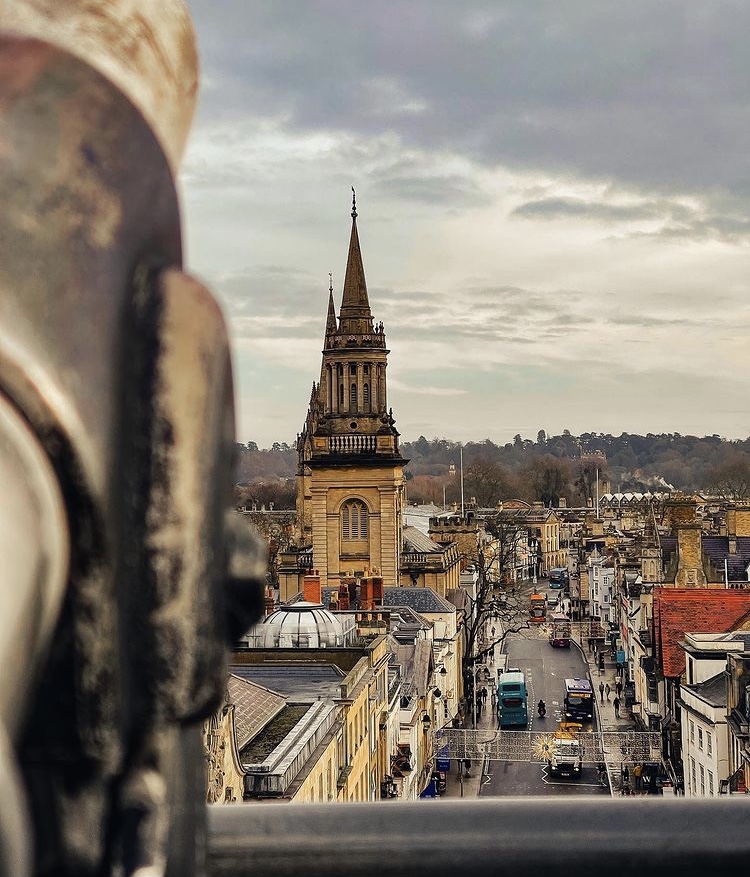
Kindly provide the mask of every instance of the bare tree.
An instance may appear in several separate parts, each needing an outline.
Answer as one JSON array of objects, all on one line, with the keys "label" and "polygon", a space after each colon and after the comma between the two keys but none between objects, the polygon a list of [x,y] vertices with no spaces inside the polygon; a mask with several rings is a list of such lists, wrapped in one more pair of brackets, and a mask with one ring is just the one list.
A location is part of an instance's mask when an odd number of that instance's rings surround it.
[{"label": "bare tree", "polygon": [[516,492],[514,476],[502,465],[484,457],[478,457],[466,468],[464,479],[464,488],[466,495],[475,497],[480,507],[490,508],[495,507],[500,500]]},{"label": "bare tree", "polygon": [[604,477],[604,469],[606,462],[603,457],[593,456],[582,456],[578,461],[576,467],[576,476],[574,484],[585,505],[593,501],[597,482],[598,479]]},{"label": "bare tree", "polygon": [[554,457],[548,453],[530,461],[524,469],[523,475],[533,496],[541,500],[545,506],[552,505],[559,506],[559,498],[567,494],[570,489],[570,464],[566,459]]},{"label": "bare tree", "polygon": [[476,585],[473,594],[467,594],[467,610],[465,614],[466,663],[483,662],[495,648],[502,649],[508,635],[529,628],[528,596],[516,581],[520,558],[525,558],[527,535],[526,526],[511,513],[501,512],[485,521],[474,560],[476,573]]},{"label": "bare tree", "polygon": [[709,472],[709,487],[723,499],[729,501],[745,501],[750,495],[750,458],[745,454],[735,454]]}]

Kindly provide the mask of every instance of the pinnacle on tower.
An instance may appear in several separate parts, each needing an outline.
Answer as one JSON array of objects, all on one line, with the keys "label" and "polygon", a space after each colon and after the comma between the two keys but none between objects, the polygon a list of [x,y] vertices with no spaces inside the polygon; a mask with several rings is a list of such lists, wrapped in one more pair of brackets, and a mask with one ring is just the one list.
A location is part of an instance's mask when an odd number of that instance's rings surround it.
[{"label": "pinnacle on tower", "polygon": [[356,222],[357,214],[354,188],[353,190],[352,226],[342,299],[339,315],[339,331],[343,334],[370,334],[373,330],[373,322],[369,302]]},{"label": "pinnacle on tower", "polygon": [[333,296],[332,273],[329,271],[329,299],[325,333],[327,337],[335,333],[337,327],[335,309]]}]

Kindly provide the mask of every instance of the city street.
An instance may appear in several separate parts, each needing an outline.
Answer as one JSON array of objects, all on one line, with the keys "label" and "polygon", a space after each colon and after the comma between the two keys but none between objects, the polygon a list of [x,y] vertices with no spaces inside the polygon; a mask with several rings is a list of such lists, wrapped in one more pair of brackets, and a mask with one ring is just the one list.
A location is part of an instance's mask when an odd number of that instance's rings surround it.
[{"label": "city street", "polygon": [[[624,710],[616,718],[612,702],[616,681],[615,664],[609,657],[605,660],[603,673],[599,670],[593,653],[588,650],[585,638],[581,649],[579,638],[575,636],[570,648],[553,648],[548,641],[548,624],[541,624],[508,638],[506,645],[508,667],[516,667],[524,672],[528,689],[529,731],[554,733],[562,717],[565,678],[590,676],[596,693],[595,715],[592,727],[583,730],[626,732],[633,731],[633,722],[625,717]],[[486,758],[482,767],[472,763],[468,776],[454,764],[450,773],[444,797],[511,797],[619,794],[621,786],[620,763],[608,763],[605,785],[599,783],[595,764],[584,762],[579,778],[556,777],[551,775],[544,760],[530,760],[528,754],[524,759],[502,761]],[[478,730],[487,731],[486,742],[492,741],[498,732],[494,704],[489,701],[478,722]],[[601,701],[598,692],[599,681],[609,684],[612,691],[609,700]],[[540,698],[546,702],[547,712],[544,720],[538,716],[536,706]],[[549,600],[556,599],[558,591],[549,590]],[[546,591],[546,583],[540,582],[539,591]],[[497,669],[490,663],[494,681]]]}]

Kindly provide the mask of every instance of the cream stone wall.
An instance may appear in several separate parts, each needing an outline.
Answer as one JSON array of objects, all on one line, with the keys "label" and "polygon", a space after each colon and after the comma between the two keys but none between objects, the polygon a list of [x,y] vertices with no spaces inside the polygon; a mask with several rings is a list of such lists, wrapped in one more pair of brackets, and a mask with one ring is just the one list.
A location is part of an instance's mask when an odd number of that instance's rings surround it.
[{"label": "cream stone wall", "polygon": [[309,772],[291,799],[296,803],[315,803],[335,801],[337,796],[337,774],[336,763],[337,741],[335,735],[320,753],[317,759],[308,761]]},{"label": "cream stone wall", "polygon": [[[399,511],[403,486],[403,474],[401,465],[384,467],[377,466],[314,468],[310,476],[313,564],[320,572],[322,580],[332,584],[339,575],[346,575],[358,570],[378,570],[386,586],[398,585],[398,560],[400,553]],[[368,542],[341,544],[341,509],[343,504],[350,499],[361,499],[368,508]]]},{"label": "cream stone wall", "polygon": [[701,528],[699,524],[681,524],[676,527],[677,532],[678,568],[674,580],[675,587],[697,588],[706,586],[706,578],[702,563],[701,538]]}]

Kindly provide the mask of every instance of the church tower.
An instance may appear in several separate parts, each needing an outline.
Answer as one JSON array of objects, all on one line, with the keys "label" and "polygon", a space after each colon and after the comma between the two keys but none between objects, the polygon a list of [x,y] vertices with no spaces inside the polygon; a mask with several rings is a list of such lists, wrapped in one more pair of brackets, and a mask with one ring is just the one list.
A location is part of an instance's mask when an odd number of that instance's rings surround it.
[{"label": "church tower", "polygon": [[388,352],[383,325],[374,323],[369,302],[357,228],[356,196],[353,189],[352,226],[340,309],[337,319],[331,281],[319,383],[313,383],[306,421],[298,440],[297,509],[303,542],[312,546],[312,564],[322,580],[333,586],[340,579],[371,573],[381,576],[385,586],[398,585],[403,491],[403,468],[408,461],[401,457],[392,411],[388,408],[386,371]]}]

